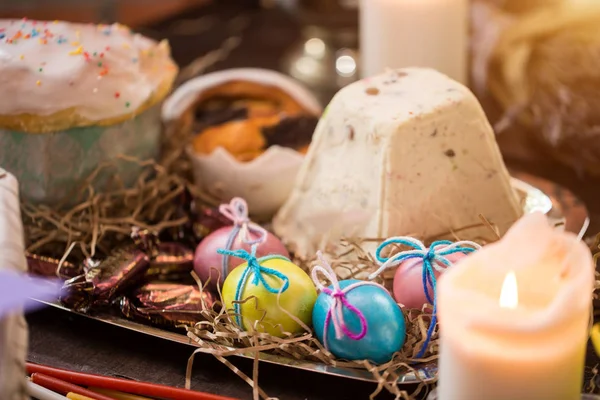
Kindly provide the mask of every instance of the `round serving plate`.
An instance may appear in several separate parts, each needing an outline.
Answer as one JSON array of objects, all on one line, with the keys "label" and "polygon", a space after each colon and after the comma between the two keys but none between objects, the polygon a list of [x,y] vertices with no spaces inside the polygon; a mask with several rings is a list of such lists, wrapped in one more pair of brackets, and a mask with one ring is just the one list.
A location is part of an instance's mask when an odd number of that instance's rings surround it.
[{"label": "round serving plate", "polygon": [[[583,237],[589,223],[587,211],[584,205],[569,191],[551,182],[530,175],[513,172],[512,185],[520,195],[525,213],[540,212],[546,214],[559,229],[563,229]],[[259,360],[263,362],[322,374],[350,379],[371,382],[377,382],[373,374],[366,370],[333,366],[311,361],[299,360],[267,353],[259,353]],[[86,317],[148,335],[197,347],[199,347],[184,334],[172,332],[128,320],[119,316],[109,315],[91,315],[81,314]],[[397,384],[415,384],[435,380],[438,371],[437,362],[433,361],[428,363],[415,365],[412,372],[398,374]],[[235,356],[254,359],[256,353],[236,353]],[[212,344],[214,348],[225,351],[236,350],[222,345]],[[57,303],[43,303],[68,311],[74,312]],[[589,400],[596,399],[592,396]]]},{"label": "round serving plate", "polygon": [[511,171],[513,187],[522,194],[525,193],[523,204],[524,212],[529,213],[540,211],[546,214],[549,218],[557,227],[576,234],[581,238],[585,237],[589,224],[589,214],[584,204],[569,190],[553,182],[526,173],[515,171]]}]

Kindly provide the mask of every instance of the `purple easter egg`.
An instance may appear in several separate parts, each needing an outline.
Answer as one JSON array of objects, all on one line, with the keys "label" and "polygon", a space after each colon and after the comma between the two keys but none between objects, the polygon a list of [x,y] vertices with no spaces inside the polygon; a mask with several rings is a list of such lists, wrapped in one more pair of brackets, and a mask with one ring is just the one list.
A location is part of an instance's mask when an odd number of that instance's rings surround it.
[{"label": "purple easter egg", "polygon": [[[229,257],[227,269],[224,274],[222,270],[223,255],[217,253],[217,249],[225,249],[228,240],[235,226],[227,226],[216,230],[202,240],[196,249],[194,260],[194,270],[204,284],[210,279],[209,287],[216,288],[217,284],[221,286],[226,276],[231,270],[245,262],[244,260],[236,257]],[[274,254],[281,255],[288,258],[290,257],[289,253],[278,237],[267,231],[266,241],[257,246],[256,255],[258,258]],[[243,249],[250,252],[252,246],[243,242],[239,233],[229,250],[234,250]],[[251,231],[248,233],[251,240],[259,239],[260,235]]]},{"label": "purple easter egg", "polygon": [[[413,259],[409,259],[399,264],[394,277],[393,284],[393,292],[395,300],[404,307],[408,309],[422,309],[424,305],[428,303],[423,284],[423,260],[418,257]],[[463,253],[454,253],[445,257],[452,263],[456,263],[467,255]],[[434,268],[434,275],[437,280],[443,272],[439,271]],[[428,286],[428,293],[433,300],[433,290]]]}]

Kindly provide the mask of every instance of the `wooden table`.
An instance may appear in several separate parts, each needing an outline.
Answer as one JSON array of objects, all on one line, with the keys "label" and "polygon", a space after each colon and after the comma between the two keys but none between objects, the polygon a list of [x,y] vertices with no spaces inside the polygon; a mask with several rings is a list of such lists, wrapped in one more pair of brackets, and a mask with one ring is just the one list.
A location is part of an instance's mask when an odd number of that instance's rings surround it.
[{"label": "wooden table", "polygon": [[[31,332],[30,361],[78,370],[117,375],[181,387],[184,385],[186,363],[194,348],[137,334],[51,309],[47,309],[28,316]],[[181,65],[185,65],[198,56],[219,46],[239,24],[241,15],[249,24],[243,31],[241,43],[227,58],[213,67],[219,69],[230,67],[261,67],[278,69],[281,56],[292,43],[299,38],[299,29],[295,21],[278,11],[261,11],[251,5],[220,0],[218,4],[185,16],[186,20],[199,18],[195,23],[187,24],[187,31],[176,21],[169,21],[154,27],[147,32],[158,37],[165,35],[170,39],[174,56]],[[600,179],[587,176],[579,176],[572,171],[553,162],[522,137],[518,135],[500,136],[500,142],[508,164],[514,169],[529,172],[555,181],[575,192],[587,205],[592,221],[590,232],[600,232]],[[261,387],[271,396],[286,400],[321,399],[355,400],[367,398],[374,389],[373,385],[261,364],[259,380]],[[245,399],[251,398],[252,392],[249,386],[211,356],[198,355],[195,363],[193,389]],[[247,374],[251,374],[251,363],[236,359],[235,364]],[[590,368],[599,362],[591,350],[587,361]],[[231,23],[235,17],[238,25]]]}]

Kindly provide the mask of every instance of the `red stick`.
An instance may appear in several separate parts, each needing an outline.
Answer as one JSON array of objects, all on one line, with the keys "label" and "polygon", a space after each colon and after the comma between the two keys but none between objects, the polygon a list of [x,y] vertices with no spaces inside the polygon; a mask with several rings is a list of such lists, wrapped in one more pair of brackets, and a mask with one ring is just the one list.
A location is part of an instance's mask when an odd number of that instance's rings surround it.
[{"label": "red stick", "polygon": [[54,377],[75,384],[113,390],[143,396],[156,397],[181,400],[235,400],[230,398],[206,393],[149,383],[135,381],[98,375],[81,373],[37,364],[27,363],[27,371],[29,374],[40,373]]},{"label": "red stick", "polygon": [[96,400],[115,400],[114,398],[95,393],[79,386],[66,382],[56,378],[39,373],[34,373],[30,376],[32,382],[55,392],[65,395],[69,393],[76,393],[90,398]]}]

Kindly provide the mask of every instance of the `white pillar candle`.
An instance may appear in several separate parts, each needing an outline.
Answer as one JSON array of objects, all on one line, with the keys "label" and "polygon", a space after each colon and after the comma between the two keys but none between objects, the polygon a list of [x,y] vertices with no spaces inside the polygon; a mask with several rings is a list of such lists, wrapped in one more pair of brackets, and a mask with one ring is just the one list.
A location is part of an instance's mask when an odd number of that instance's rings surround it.
[{"label": "white pillar candle", "polygon": [[531,214],[518,221],[499,242],[487,246],[466,258],[449,270],[440,278],[438,288],[438,315],[441,329],[438,400],[580,400],[594,282],[594,266],[590,250],[576,236],[553,229],[543,214]]},{"label": "white pillar candle", "polygon": [[469,0],[360,0],[360,34],[361,68],[363,78],[379,74],[387,68],[426,67],[435,69],[462,83],[466,83],[468,71],[468,14]]}]

